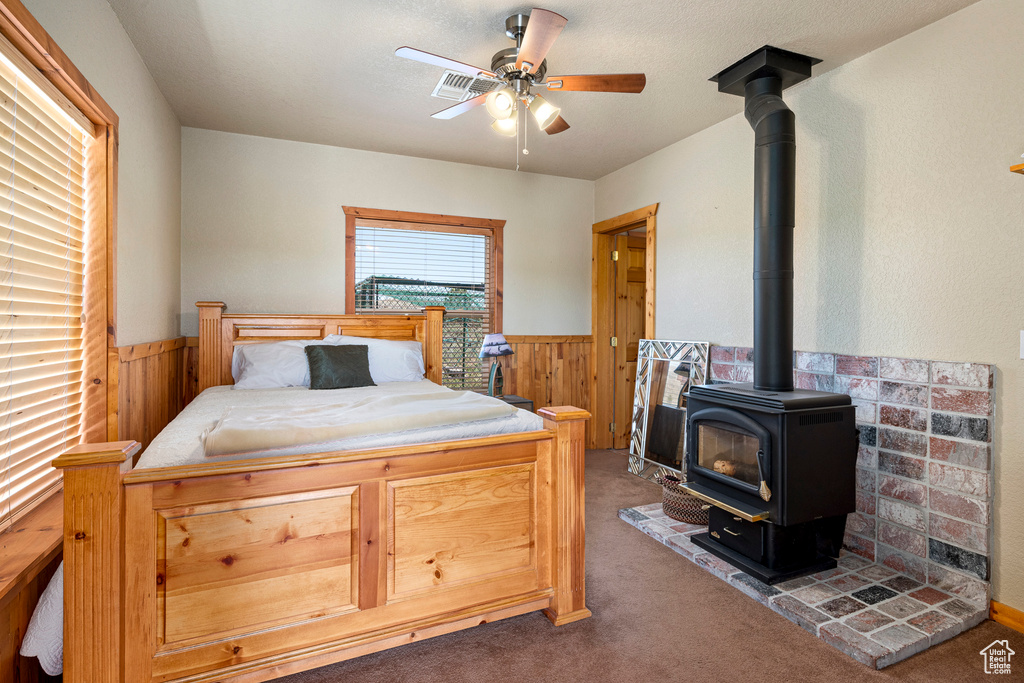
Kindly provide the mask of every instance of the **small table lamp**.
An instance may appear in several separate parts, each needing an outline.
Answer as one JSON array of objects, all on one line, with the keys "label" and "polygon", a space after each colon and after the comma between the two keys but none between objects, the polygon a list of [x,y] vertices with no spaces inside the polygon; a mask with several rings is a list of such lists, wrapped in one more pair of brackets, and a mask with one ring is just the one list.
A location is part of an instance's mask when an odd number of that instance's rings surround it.
[{"label": "small table lamp", "polygon": [[[484,338],[479,357],[482,359],[487,358],[496,358],[500,356],[514,355],[512,349],[501,333],[487,334]],[[503,379],[500,364],[496,362],[492,362],[488,383],[488,396],[503,396]]]}]

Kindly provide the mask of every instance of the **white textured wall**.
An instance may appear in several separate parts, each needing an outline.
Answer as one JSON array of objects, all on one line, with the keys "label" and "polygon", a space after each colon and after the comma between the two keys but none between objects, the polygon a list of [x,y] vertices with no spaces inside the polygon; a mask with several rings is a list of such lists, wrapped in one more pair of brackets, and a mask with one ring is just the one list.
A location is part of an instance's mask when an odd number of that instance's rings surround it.
[{"label": "white textured wall", "polygon": [[106,0],[22,0],[27,8],[119,116],[119,163],[117,233],[117,344],[122,345],[177,337],[180,293],[180,124]]},{"label": "white textured wall", "polygon": [[[785,97],[796,114],[798,155],[795,347],[805,350],[992,363],[996,364],[994,599],[1024,609],[1024,453],[1024,360],[1019,359],[1019,331],[1024,324],[1024,177],[1008,172],[1024,150],[1024,14],[1020,0],[985,0],[787,92]],[[751,315],[753,134],[741,114],[596,181],[595,220],[601,220],[652,202],[662,202],[658,215],[657,332],[659,337],[708,339],[715,343],[748,346],[752,341]]]},{"label": "white textured wall", "polygon": [[327,146],[186,128],[182,129],[182,333],[197,335],[196,300],[221,300],[236,312],[343,312],[345,296],[344,247],[345,219],[342,206],[351,206],[504,219],[504,330],[506,334],[590,334],[589,307],[593,182],[561,178]]}]

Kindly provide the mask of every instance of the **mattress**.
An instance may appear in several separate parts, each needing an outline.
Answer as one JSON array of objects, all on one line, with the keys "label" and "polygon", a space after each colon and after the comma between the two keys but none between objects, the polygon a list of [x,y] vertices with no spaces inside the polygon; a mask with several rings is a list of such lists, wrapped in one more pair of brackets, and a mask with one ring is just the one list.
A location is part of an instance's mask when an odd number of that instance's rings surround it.
[{"label": "mattress", "polygon": [[416,382],[391,382],[372,387],[314,391],[304,387],[266,389],[236,390],[229,386],[212,387],[201,393],[157,436],[140,457],[135,469],[202,464],[212,462],[413,444],[472,438],[543,429],[543,420],[539,416],[521,409],[511,416],[491,419],[308,444],[301,446],[267,450],[251,453],[206,457],[200,437],[202,433],[215,425],[229,407],[248,407],[275,406],[296,407],[322,405],[358,400],[375,396],[389,396],[409,394],[447,393],[453,391],[426,380]]}]

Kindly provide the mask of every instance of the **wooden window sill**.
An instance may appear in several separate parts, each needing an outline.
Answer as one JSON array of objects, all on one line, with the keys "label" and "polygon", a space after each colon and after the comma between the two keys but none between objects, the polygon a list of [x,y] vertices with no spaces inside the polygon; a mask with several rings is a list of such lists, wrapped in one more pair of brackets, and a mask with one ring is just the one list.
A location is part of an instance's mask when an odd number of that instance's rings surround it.
[{"label": "wooden window sill", "polygon": [[0,605],[4,605],[51,563],[62,552],[63,528],[63,489],[53,494],[25,515],[12,526],[0,534]]}]

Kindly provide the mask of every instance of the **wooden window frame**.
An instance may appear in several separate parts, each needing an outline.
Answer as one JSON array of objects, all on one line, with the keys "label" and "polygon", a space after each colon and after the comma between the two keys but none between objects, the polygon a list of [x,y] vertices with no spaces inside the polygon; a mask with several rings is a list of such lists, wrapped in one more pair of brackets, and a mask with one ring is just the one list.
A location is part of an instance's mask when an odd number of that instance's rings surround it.
[{"label": "wooden window frame", "polygon": [[355,307],[355,229],[358,220],[400,224],[402,229],[418,229],[469,233],[490,237],[490,280],[492,284],[491,301],[491,332],[502,333],[503,310],[502,306],[503,288],[503,236],[504,220],[479,218],[342,206],[346,216],[345,251],[345,313],[359,313]]},{"label": "wooden window frame", "polygon": [[[117,361],[115,312],[116,308],[116,220],[117,195],[118,116],[19,0],[0,0],[0,33],[63,95],[94,125],[93,136],[86,144],[87,154],[85,171],[86,201],[83,330],[82,442],[101,442],[117,439]],[[11,520],[11,524],[35,506],[31,505]]]}]

